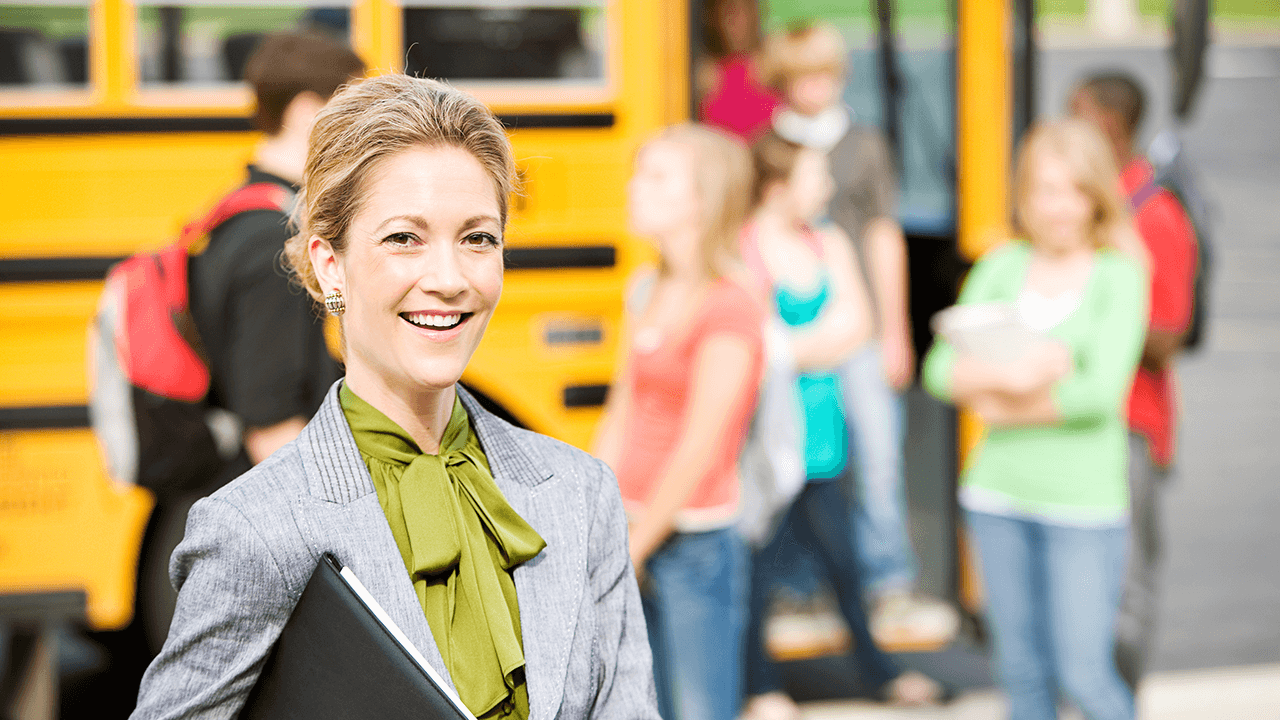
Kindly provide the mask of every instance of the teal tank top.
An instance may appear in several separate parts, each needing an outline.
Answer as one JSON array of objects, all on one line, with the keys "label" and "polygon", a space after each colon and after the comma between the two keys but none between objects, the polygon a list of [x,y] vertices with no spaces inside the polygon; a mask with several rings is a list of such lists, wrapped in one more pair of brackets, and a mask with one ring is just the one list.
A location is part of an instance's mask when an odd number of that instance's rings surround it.
[{"label": "teal tank top", "polygon": [[[842,384],[838,373],[829,372],[801,373],[797,379],[796,388],[804,413],[806,426],[805,457],[808,480],[828,480],[840,477],[848,464],[849,438]],[[775,289],[775,300],[780,318],[790,327],[799,327],[814,321],[820,314],[830,296],[830,281],[824,272],[820,285],[810,296],[798,295],[780,286]]]}]

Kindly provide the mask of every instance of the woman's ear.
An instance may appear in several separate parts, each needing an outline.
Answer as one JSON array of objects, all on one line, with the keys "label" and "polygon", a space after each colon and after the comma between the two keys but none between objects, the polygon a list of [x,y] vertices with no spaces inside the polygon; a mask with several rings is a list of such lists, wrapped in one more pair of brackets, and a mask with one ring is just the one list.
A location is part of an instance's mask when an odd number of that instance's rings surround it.
[{"label": "woman's ear", "polygon": [[331,291],[345,289],[345,270],[341,258],[333,249],[328,241],[313,234],[308,241],[308,252],[322,295]]}]

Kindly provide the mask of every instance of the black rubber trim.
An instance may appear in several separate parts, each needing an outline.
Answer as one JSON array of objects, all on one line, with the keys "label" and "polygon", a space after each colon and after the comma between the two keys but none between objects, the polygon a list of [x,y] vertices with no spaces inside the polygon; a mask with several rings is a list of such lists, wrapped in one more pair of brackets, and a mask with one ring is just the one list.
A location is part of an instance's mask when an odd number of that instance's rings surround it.
[{"label": "black rubber trim", "polygon": [[118,257],[68,257],[66,258],[38,258],[6,259],[0,260],[0,282],[30,282],[53,281],[102,280],[111,266],[124,258]]},{"label": "black rubber trim", "polygon": [[[53,258],[32,258],[0,259],[0,282],[37,282],[95,280],[103,279],[110,267],[124,258],[120,257],[57,257]],[[609,245],[529,247],[510,248],[506,252],[506,263],[509,270],[611,268],[616,265],[616,247]]]},{"label": "black rubber trim", "polygon": [[79,590],[72,591],[16,592],[8,591],[0,596],[0,621],[22,625],[42,625],[46,623],[83,619],[86,612],[87,601],[86,592]]},{"label": "black rubber trim", "polygon": [[509,248],[505,255],[507,268],[515,270],[591,268],[613,268],[616,264],[616,248],[611,245],[592,245],[588,246],[521,247]]},{"label": "black rubber trim", "polygon": [[[0,118],[0,135],[55,135],[78,134],[155,133],[224,132],[247,132],[253,130],[250,119],[238,116],[216,117],[116,117]],[[497,117],[510,130],[526,129],[612,128],[616,121],[613,113],[583,113],[579,114],[504,114]]]},{"label": "black rubber trim", "polygon": [[563,403],[566,408],[593,407],[599,407],[604,405],[610,386],[606,384],[582,385],[564,387],[563,392]]},{"label": "black rubber trim", "polygon": [[582,113],[580,114],[498,114],[499,119],[509,130],[526,129],[562,129],[585,128],[597,129],[614,127],[616,119],[613,113]]},{"label": "black rubber trim", "polygon": [[79,134],[154,133],[223,132],[247,132],[254,129],[247,117],[90,117],[80,118],[70,117],[48,118],[0,118],[0,135],[54,135]]},{"label": "black rubber trim", "polygon": [[0,431],[43,429],[81,428],[89,426],[88,406],[79,405],[77,406],[44,406],[10,407],[0,408]]}]

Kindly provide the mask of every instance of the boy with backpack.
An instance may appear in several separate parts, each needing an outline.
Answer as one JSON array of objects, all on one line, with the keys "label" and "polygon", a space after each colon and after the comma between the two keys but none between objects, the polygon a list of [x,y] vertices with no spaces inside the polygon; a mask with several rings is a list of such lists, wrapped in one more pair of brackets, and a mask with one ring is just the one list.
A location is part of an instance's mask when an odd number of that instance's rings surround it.
[{"label": "boy with backpack", "polygon": [[1160,554],[1158,496],[1174,459],[1176,420],[1176,387],[1173,364],[1193,327],[1194,311],[1200,300],[1197,296],[1200,250],[1196,228],[1176,196],[1158,184],[1155,168],[1134,146],[1145,107],[1145,95],[1139,84],[1126,73],[1111,72],[1092,75],[1078,83],[1069,100],[1071,113],[1096,125],[1111,144],[1121,173],[1121,183],[1133,211],[1135,224],[1150,257],[1151,294],[1149,328],[1129,399],[1130,558],[1116,630],[1116,659],[1121,675],[1135,692],[1144,671],[1152,640],[1157,596],[1155,574]]},{"label": "boy with backpack", "polygon": [[[111,671],[83,694],[100,700],[88,713],[101,712],[106,694],[135,700],[140,675],[166,636],[175,598],[166,573],[170,553],[182,538],[189,505],[244,472],[296,437],[343,370],[327,349],[323,321],[308,294],[293,286],[279,259],[292,230],[289,221],[306,160],[310,123],[338,88],[365,75],[364,62],[344,43],[316,33],[283,32],[265,36],[247,63],[245,75],[255,94],[254,125],[264,133],[249,162],[245,183],[225,196],[206,216],[187,226],[177,242],[158,253],[137,255],[117,265],[108,276],[91,343],[91,419],[112,476],[118,481],[141,484],[156,493],[156,504],[145,534],[139,562],[135,621],[125,631],[95,635],[112,656]],[[69,697],[68,718],[79,712],[75,698]]]}]

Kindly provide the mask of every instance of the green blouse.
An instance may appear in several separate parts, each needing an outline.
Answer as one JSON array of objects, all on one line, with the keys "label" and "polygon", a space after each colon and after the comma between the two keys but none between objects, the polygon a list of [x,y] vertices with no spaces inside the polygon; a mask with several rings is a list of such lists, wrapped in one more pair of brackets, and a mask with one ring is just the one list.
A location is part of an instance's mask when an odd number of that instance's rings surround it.
[{"label": "green blouse", "polygon": [[424,454],[401,427],[354,394],[344,382],[340,390],[340,402],[375,487],[376,493],[435,639],[462,702],[479,718],[527,718],[529,713],[519,612],[512,570],[538,554],[546,543],[508,504],[496,484],[463,404],[456,400],[437,455]]},{"label": "green blouse", "polygon": [[[965,499],[982,497],[984,507],[1003,507],[1001,514],[1029,515],[1053,522],[1075,525],[1107,525],[1124,521],[1128,506],[1126,402],[1145,336],[1148,295],[1146,272],[1136,261],[1114,250],[1098,251],[1078,309],[1047,333],[1069,347],[1074,370],[1052,388],[1053,400],[1061,419],[1053,424],[988,429],[962,474],[961,501],[972,509]],[[975,264],[964,284],[957,304],[1016,301],[1024,285],[1032,254],[1028,244],[1017,240],[989,252]],[[935,397],[950,402],[956,350],[938,335],[923,364],[923,384]]]}]

